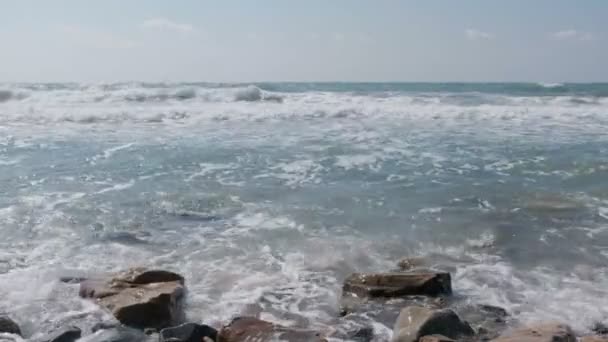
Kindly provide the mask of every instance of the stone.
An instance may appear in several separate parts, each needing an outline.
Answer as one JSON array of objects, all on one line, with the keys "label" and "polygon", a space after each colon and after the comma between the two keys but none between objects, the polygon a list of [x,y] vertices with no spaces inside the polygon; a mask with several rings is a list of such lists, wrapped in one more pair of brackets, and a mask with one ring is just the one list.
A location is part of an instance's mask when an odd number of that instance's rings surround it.
[{"label": "stone", "polygon": [[458,306],[457,310],[461,318],[470,323],[477,331],[477,336],[483,340],[490,340],[498,337],[507,328],[507,324],[509,317],[509,313],[504,309],[500,307],[484,304],[468,304]]},{"label": "stone", "polygon": [[148,270],[136,268],[115,275],[108,280],[91,279],[84,281],[80,284],[80,297],[94,299],[101,306],[111,311],[118,321],[127,326],[142,329],[148,328],[161,329],[180,323],[183,316],[182,307],[182,301],[185,294],[184,279],[181,275],[171,272],[159,270]]},{"label": "stone", "polygon": [[418,342],[457,342],[454,340],[449,338],[442,335],[435,334],[433,335],[427,335],[420,338]]},{"label": "stone", "polygon": [[475,333],[469,324],[461,320],[456,313],[449,309],[437,310],[416,306],[411,306],[403,309],[400,314],[395,325],[393,333],[393,342],[417,342],[422,336],[438,334],[454,339],[457,339],[464,336],[473,336]]},{"label": "stone", "polygon": [[579,341],[582,342],[608,342],[608,336],[583,336],[585,337],[581,337]]},{"label": "stone", "polygon": [[205,337],[210,339],[212,341],[216,341],[218,332],[213,328],[206,325],[201,325],[194,323],[186,323],[175,327],[167,328],[160,331],[160,342],[201,342]]},{"label": "stone", "polygon": [[404,258],[399,261],[397,265],[398,266],[400,270],[405,271],[411,270],[416,268],[419,267],[428,266],[427,260],[425,258],[419,257],[410,257],[408,258]]},{"label": "stone", "polygon": [[423,273],[389,273],[361,274],[357,273],[350,276],[346,279],[343,288],[343,293],[351,293],[359,297],[368,297],[372,298],[385,297],[397,297],[421,295],[434,297],[442,295],[450,295],[452,291],[450,274],[442,272],[425,272]]},{"label": "stone", "polygon": [[607,326],[601,322],[597,322],[592,326],[591,330],[595,333],[599,335],[608,335],[608,326]]},{"label": "stone", "polygon": [[550,322],[546,323],[542,323],[527,327],[516,329],[508,333],[493,340],[495,342],[576,342],[576,338],[571,328],[567,325],[554,322]]},{"label": "stone", "polygon": [[296,342],[328,342],[320,333],[309,330],[289,328],[265,321],[252,317],[240,317],[235,319],[229,324],[223,327],[218,334],[218,342],[240,342],[244,341],[257,342],[285,341]]},{"label": "stone", "polygon": [[581,338],[580,338],[579,342],[608,342],[608,337],[606,336],[585,336]]},{"label": "stone", "polygon": [[369,342],[373,340],[374,336],[374,331],[373,327],[363,327],[349,333],[348,338],[349,341],[362,342]]},{"label": "stone", "polygon": [[12,320],[12,319],[7,316],[0,316],[0,333],[6,333],[13,334],[21,336],[21,331],[19,325]]},{"label": "stone", "polygon": [[73,326],[69,326],[71,327],[66,327],[56,331],[46,336],[36,340],[38,342],[74,342],[81,338],[82,333],[80,328]]}]

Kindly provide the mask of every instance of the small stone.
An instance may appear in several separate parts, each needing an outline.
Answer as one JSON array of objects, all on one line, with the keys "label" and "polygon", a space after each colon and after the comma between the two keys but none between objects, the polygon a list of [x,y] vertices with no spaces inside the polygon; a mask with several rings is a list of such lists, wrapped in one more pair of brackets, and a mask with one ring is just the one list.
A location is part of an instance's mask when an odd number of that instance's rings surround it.
[{"label": "small stone", "polygon": [[161,330],[160,335],[160,342],[201,342],[205,337],[215,342],[218,333],[215,329],[206,325],[201,325],[194,323],[186,323],[181,325]]},{"label": "small stone", "polygon": [[80,338],[82,333],[80,328],[72,326],[66,327],[56,331],[36,341],[39,342],[74,342]]},{"label": "small stone", "polygon": [[552,322],[548,323],[543,323],[521,328],[514,330],[507,334],[492,340],[496,342],[576,342],[576,338],[573,332],[569,326],[559,323]]},{"label": "small stone", "polygon": [[427,262],[424,258],[420,257],[411,257],[407,258],[404,258],[400,260],[397,264],[400,270],[405,271],[411,270],[418,267],[427,266]]},{"label": "small stone", "polygon": [[451,338],[456,339],[463,336],[471,336],[475,333],[468,323],[461,320],[456,313],[449,309],[443,310],[433,310],[428,308],[416,306],[410,306],[402,310],[395,324],[393,336],[393,342],[417,342],[422,336],[438,334]]},{"label": "small stone", "polygon": [[21,332],[20,328],[17,323],[16,323],[11,319],[7,316],[0,316],[0,333],[6,333],[13,334],[21,336]]}]

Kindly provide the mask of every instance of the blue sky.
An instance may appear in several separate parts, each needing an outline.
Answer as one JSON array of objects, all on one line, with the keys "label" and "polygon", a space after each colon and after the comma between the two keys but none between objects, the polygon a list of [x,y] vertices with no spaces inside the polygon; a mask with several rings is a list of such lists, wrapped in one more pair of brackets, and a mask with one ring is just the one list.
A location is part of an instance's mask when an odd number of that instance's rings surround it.
[{"label": "blue sky", "polygon": [[148,81],[504,81],[584,82],[608,80],[608,0],[571,1],[559,0],[479,0],[461,1],[331,0],[283,1],[225,0],[142,1],[112,0],[99,1],[59,0],[48,1],[4,0],[0,2],[0,81],[84,81],[88,82],[137,80]]}]

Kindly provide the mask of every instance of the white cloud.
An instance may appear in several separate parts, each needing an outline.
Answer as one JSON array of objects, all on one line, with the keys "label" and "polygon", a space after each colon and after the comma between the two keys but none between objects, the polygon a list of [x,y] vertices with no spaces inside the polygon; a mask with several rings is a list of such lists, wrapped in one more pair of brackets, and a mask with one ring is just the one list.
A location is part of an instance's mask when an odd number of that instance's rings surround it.
[{"label": "white cloud", "polygon": [[161,30],[172,31],[182,33],[189,33],[194,31],[194,27],[189,24],[178,23],[170,20],[166,18],[162,18],[151,18],[144,21],[141,26],[145,29],[157,29]]},{"label": "white cloud", "polygon": [[595,36],[590,32],[581,31],[572,29],[557,31],[552,34],[552,38],[558,40],[571,40],[586,41],[590,41],[595,40]]},{"label": "white cloud", "polygon": [[91,48],[102,49],[127,49],[135,47],[137,44],[132,40],[107,32],[76,26],[64,25],[59,28],[64,37],[70,39],[75,44]]},{"label": "white cloud", "polygon": [[470,28],[465,30],[465,34],[467,38],[467,39],[476,41],[477,40],[490,40],[494,39],[494,35],[490,33]]}]

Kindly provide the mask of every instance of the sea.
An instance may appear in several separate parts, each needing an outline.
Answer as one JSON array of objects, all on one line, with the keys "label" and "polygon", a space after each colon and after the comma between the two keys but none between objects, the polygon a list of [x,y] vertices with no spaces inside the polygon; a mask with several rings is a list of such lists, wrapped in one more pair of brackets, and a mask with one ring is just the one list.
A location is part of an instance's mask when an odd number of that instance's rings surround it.
[{"label": "sea", "polygon": [[33,337],[60,325],[74,324],[86,331],[112,317],[92,303],[78,298],[78,285],[59,282],[62,276],[96,276],[136,266],[173,270],[185,276],[188,289],[186,312],[188,320],[218,326],[239,315],[255,315],[290,327],[344,331],[361,326],[373,327],[377,342],[390,339],[393,324],[362,312],[356,317],[338,317],[343,280],[352,273],[393,271],[401,257],[424,258],[431,268],[451,271],[454,295],[460,302],[493,305],[507,309],[514,324],[553,320],[570,324],[577,333],[587,333],[596,322],[608,322],[608,84],[486,83],[161,83],[128,82],[124,83],[0,83],[0,310],[19,322],[25,335]]}]

